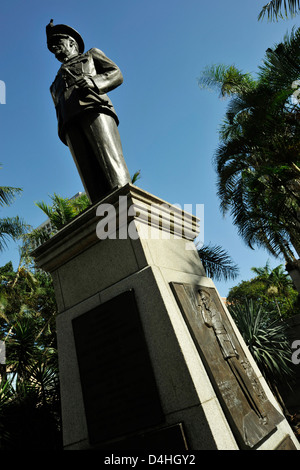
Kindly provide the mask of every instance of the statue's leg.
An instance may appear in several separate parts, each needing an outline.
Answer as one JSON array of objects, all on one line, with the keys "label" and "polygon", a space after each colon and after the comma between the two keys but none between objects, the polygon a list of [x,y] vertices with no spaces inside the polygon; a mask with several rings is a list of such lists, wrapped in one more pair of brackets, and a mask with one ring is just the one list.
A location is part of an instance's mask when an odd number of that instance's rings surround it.
[{"label": "statue's leg", "polygon": [[126,185],[127,183],[131,183],[131,179],[124,159],[120,137],[117,125],[114,118],[109,115],[92,113],[87,115],[82,123],[86,136],[94,152],[95,157],[103,172],[107,181],[110,190]]},{"label": "statue's leg", "polygon": [[68,127],[66,135],[66,140],[79,174],[86,193],[92,203],[96,202],[110,192],[110,188],[103,172],[94,155],[94,151],[89,142],[82,127],[80,122],[73,121]]}]

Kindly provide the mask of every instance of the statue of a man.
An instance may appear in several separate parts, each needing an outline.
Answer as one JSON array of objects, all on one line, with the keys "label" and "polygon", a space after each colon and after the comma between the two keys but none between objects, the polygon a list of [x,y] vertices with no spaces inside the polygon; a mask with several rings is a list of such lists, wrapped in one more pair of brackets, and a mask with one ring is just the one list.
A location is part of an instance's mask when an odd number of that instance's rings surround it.
[{"label": "statue of a man", "polygon": [[123,78],[121,71],[103,52],[95,48],[91,49],[84,53],[84,42],[79,33],[71,27],[62,24],[54,25],[52,19],[46,28],[47,42],[48,48],[62,64],[50,89],[56,109],[58,124],[58,134],[63,143],[69,147],[87,194],[93,204],[113,190],[130,183],[131,179],[124,158],[118,128],[118,117],[111,102],[106,93],[122,84]]}]

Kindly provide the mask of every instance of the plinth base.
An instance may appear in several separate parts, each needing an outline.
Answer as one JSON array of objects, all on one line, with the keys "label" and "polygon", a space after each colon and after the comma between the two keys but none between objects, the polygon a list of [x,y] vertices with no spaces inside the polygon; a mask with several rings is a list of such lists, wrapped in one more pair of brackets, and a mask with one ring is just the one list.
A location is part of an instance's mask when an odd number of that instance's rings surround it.
[{"label": "plinth base", "polygon": [[299,449],[299,444],[259,371],[236,327],[220,298],[211,279],[206,276],[193,241],[198,234],[196,218],[132,185],[127,185],[87,210],[34,252],[37,266],[52,273],[58,307],[57,328],[64,445],[65,449],[120,449],[169,450],[267,449],[286,448]]}]

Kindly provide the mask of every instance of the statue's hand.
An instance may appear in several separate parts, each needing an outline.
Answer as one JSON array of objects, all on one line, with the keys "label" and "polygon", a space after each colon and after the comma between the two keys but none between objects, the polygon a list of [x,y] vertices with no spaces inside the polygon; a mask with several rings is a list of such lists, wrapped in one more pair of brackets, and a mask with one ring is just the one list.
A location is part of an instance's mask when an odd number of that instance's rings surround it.
[{"label": "statue's hand", "polygon": [[77,80],[76,81],[76,86],[80,87],[81,88],[95,88],[94,81],[93,83],[92,79],[87,76],[82,76]]}]

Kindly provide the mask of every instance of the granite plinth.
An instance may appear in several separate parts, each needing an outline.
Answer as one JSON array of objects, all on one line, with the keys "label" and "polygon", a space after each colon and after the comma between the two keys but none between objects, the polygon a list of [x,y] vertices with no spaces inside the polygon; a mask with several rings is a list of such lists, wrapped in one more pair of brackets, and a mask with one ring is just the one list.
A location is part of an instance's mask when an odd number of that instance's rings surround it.
[{"label": "granite plinth", "polygon": [[[202,289],[213,290],[218,299],[222,302],[212,280],[207,278],[194,243],[199,231],[197,218],[132,185],[128,184],[82,214],[34,252],[37,266],[52,273],[58,307],[57,327],[64,442],[65,449],[114,448],[133,449],[142,443],[150,451],[161,442],[161,449],[170,449],[170,433],[174,432],[185,448],[195,450],[237,450],[242,447],[223,406],[210,374],[183,315],[172,289],[173,283],[197,286]],[[287,435],[295,447],[300,448],[287,422],[283,417],[274,429],[253,447],[260,449],[275,449]],[[223,307],[232,329],[268,400],[281,413],[280,409],[243,341],[225,306]],[[146,395],[142,388],[134,387],[134,380],[143,381],[143,368],[151,384]],[[136,317],[132,315],[132,309],[125,300],[118,303],[116,299],[125,299],[129,292],[133,294]],[[131,413],[122,415],[121,423],[112,423],[122,406],[129,407]],[[140,353],[140,360],[129,352],[137,345],[147,354]],[[128,373],[118,382],[121,361]],[[130,389],[142,394],[133,403],[130,399]],[[147,400],[148,408],[139,421],[138,417]],[[104,423],[111,423],[106,435],[102,427]],[[98,421],[91,423],[92,414],[98,414]],[[90,377],[94,374],[98,377],[94,384]],[[89,337],[92,348],[86,348]],[[144,436],[157,436],[151,440]],[[114,309],[107,308],[114,303]],[[106,395],[101,398],[102,389]],[[130,376],[133,369],[137,373]],[[108,401],[109,389],[112,393]]]}]

